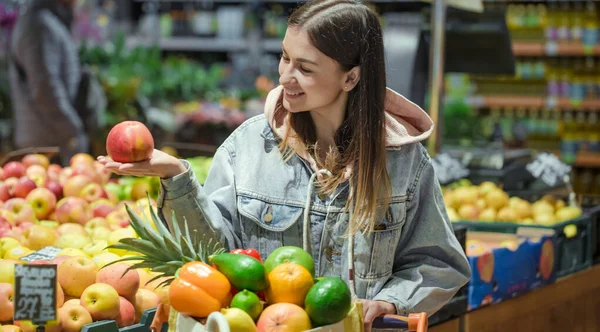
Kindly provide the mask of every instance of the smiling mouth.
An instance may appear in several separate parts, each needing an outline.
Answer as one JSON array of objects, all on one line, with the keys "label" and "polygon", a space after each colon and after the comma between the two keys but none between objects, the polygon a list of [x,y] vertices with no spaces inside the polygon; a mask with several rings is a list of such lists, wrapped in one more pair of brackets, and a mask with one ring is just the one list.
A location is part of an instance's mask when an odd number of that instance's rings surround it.
[{"label": "smiling mouth", "polygon": [[295,100],[302,97],[305,94],[302,92],[293,92],[285,91],[285,98],[288,100]]}]

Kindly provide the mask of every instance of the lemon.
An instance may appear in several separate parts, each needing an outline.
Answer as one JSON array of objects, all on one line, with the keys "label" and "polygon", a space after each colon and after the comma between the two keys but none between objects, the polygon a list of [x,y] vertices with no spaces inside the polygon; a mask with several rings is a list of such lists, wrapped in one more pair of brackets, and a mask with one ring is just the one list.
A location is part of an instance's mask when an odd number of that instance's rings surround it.
[{"label": "lemon", "polygon": [[256,326],[254,322],[250,316],[244,311],[238,308],[230,308],[228,309],[221,309],[220,313],[221,312],[227,321],[231,331],[242,332],[256,332]]}]

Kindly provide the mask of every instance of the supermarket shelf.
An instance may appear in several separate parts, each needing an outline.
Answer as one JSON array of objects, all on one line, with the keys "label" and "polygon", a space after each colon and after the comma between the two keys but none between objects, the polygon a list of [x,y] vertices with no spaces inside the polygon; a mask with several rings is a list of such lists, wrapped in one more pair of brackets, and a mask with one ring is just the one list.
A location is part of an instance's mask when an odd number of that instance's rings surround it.
[{"label": "supermarket shelf", "polygon": [[507,96],[499,95],[497,96],[477,96],[472,98],[468,101],[473,107],[480,108],[515,108],[538,109],[546,108],[567,111],[600,111],[600,99],[583,100],[580,104],[575,105],[567,98],[554,98],[519,96]]},{"label": "supermarket shelf", "polygon": [[600,168],[600,153],[588,152],[579,152],[576,157],[574,165],[578,167],[589,168]]},{"label": "supermarket shelf", "polygon": [[514,55],[517,56],[573,56],[596,55],[600,55],[600,45],[597,45],[592,48],[586,49],[582,43],[566,42],[549,42],[545,43],[537,42],[513,42],[512,46]]},{"label": "supermarket shelf", "polygon": [[[249,46],[247,41],[243,39],[226,39],[212,38],[190,37],[168,37],[160,40],[158,44],[160,49],[169,51],[212,51],[216,52],[227,51],[243,51],[247,50]],[[144,46],[153,46],[154,42],[148,38],[131,37],[127,39],[127,47]]]},{"label": "supermarket shelf", "polygon": [[262,45],[264,51],[269,52],[281,52],[282,48],[282,39],[273,38],[269,39],[263,40]]}]

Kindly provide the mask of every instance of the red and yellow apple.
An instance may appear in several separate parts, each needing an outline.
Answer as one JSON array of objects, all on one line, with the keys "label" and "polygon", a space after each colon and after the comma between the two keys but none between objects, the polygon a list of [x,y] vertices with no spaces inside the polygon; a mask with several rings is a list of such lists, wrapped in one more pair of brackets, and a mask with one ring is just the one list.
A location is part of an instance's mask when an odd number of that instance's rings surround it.
[{"label": "red and yellow apple", "polygon": [[[100,217],[104,218],[110,213],[116,210],[115,204],[113,202],[106,198],[101,198],[91,203],[91,207],[93,212],[94,217]],[[105,194],[107,192],[103,189],[102,189]]]},{"label": "red and yellow apple", "polygon": [[310,318],[303,308],[294,304],[286,303],[276,303],[265,308],[258,319],[256,326],[258,332],[298,332],[310,330],[311,326]]},{"label": "red and yellow apple", "polygon": [[24,176],[20,178],[19,179],[14,188],[14,191],[15,197],[21,198],[25,198],[33,189],[37,188],[37,186],[35,182],[29,178],[25,176]]},{"label": "red and yellow apple", "polygon": [[0,322],[5,322],[9,321],[13,319],[14,307],[14,288],[13,284],[7,283],[0,283]]},{"label": "red and yellow apple", "polygon": [[155,308],[160,304],[160,300],[157,294],[147,289],[141,288],[137,292],[135,297],[134,306],[135,306],[136,322],[139,322],[144,311]]},{"label": "red and yellow apple", "polygon": [[78,196],[84,199],[88,202],[93,202],[99,200],[99,199],[108,198],[108,197],[102,186],[99,183],[93,182],[85,186],[80,192]]},{"label": "red and yellow apple", "polygon": [[115,319],[116,324],[120,328],[133,325],[135,321],[136,314],[134,305],[128,300],[121,296],[119,300],[120,300],[120,308],[118,316]]},{"label": "red and yellow apple", "polygon": [[15,216],[14,220],[17,225],[23,222],[33,222],[37,221],[34,209],[24,198],[13,198],[4,203],[3,208],[4,209],[12,212]]},{"label": "red and yellow apple", "polygon": [[63,192],[65,197],[69,197],[70,196],[74,197],[78,197],[82,189],[89,184],[94,182],[91,178],[85,175],[74,175],[64,182],[63,188]]},{"label": "red and yellow apple", "polygon": [[93,284],[94,284],[98,271],[98,267],[90,258],[84,257],[72,257],[67,259],[58,266],[57,271],[58,281],[62,287],[66,295],[77,297],[81,296],[86,288]]},{"label": "red and yellow apple", "polygon": [[55,231],[51,229],[41,225],[34,225],[23,231],[23,244],[29,248],[33,250],[39,250],[47,246],[53,245],[56,239]]},{"label": "red and yellow apple", "polygon": [[86,153],[76,153],[70,160],[70,166],[72,167],[83,164],[84,165],[93,165],[93,164],[95,160],[92,156]]},{"label": "red and yellow apple", "polygon": [[26,169],[24,165],[20,162],[16,161],[12,161],[7,163],[2,167],[4,179],[9,179],[7,178],[14,177],[19,178],[25,175],[26,171]]},{"label": "red and yellow apple", "polygon": [[34,165],[42,166],[45,170],[49,168],[50,162],[48,157],[42,154],[27,154],[22,158],[21,163],[22,163],[24,167],[28,168]]},{"label": "red and yellow apple", "polygon": [[65,224],[60,224],[57,229],[57,232],[59,236],[61,236],[67,234],[78,234],[86,236],[88,235],[83,225],[76,223],[63,223]]},{"label": "red and yellow apple", "polygon": [[26,177],[27,177],[34,181],[37,186],[40,187],[46,186],[45,185],[48,180],[48,175],[46,169],[39,165],[33,165],[26,169]]},{"label": "red and yellow apple", "polygon": [[39,219],[44,219],[55,209],[57,201],[56,196],[48,188],[34,188],[26,197],[26,201],[31,205],[35,212],[36,217]]},{"label": "red and yellow apple", "polygon": [[92,218],[92,211],[87,201],[81,198],[75,197],[65,197],[59,201],[56,207],[55,214],[56,220],[61,223],[78,223],[84,226],[86,222]]},{"label": "red and yellow apple", "polygon": [[138,272],[134,270],[127,271],[130,267],[130,265],[123,263],[118,263],[101,268],[97,275],[96,280],[97,283],[104,283],[112,286],[117,291],[119,295],[130,301],[134,301],[136,293],[140,285],[140,277]]},{"label": "red and yellow apple", "polygon": [[115,161],[125,163],[137,162],[149,159],[154,151],[154,141],[152,135],[148,129],[143,123],[136,121],[123,121],[112,128],[107,136],[106,145],[106,150],[109,156]]}]

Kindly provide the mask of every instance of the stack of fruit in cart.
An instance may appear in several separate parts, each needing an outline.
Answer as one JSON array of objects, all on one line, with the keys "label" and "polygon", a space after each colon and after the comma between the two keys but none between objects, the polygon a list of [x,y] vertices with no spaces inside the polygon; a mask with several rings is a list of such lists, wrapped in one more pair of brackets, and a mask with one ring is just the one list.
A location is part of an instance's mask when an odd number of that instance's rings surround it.
[{"label": "stack of fruit in cart", "polygon": [[443,196],[450,220],[455,221],[461,220],[491,222],[499,221],[535,225],[549,226],[577,218],[582,214],[581,208],[576,206],[570,206],[562,200],[549,196],[545,196],[539,200],[532,203],[519,197],[511,197],[494,183],[490,182],[484,182],[479,185],[468,184],[452,188],[445,188]]},{"label": "stack of fruit in cart", "polygon": [[[126,251],[106,248],[122,239],[137,237],[136,233],[129,225],[129,217],[125,209],[125,204],[132,206],[138,214],[148,214],[150,209],[155,209],[155,201],[147,199],[146,192],[155,190],[156,184],[145,178],[110,179],[111,174],[89,154],[78,154],[71,159],[69,166],[63,167],[51,163],[44,155],[30,154],[17,161],[10,162],[0,169],[0,257],[0,312],[0,322],[20,325],[23,331],[33,331],[31,322],[12,322],[14,282],[14,264],[23,263],[22,257],[48,246],[53,246],[60,249],[55,259],[50,262],[58,265],[58,291],[59,320],[48,325],[47,331],[79,331],[81,326],[94,320],[115,319],[120,326],[130,325],[139,320],[143,310],[156,307],[161,296],[165,298],[165,287],[157,288],[155,283],[147,283],[157,274],[140,268],[131,271],[121,278],[122,273],[132,264],[119,264],[100,269],[108,264],[124,257],[138,254],[134,251]],[[33,264],[46,264],[46,261],[34,261]],[[147,227],[156,228],[150,220]]]},{"label": "stack of fruit in cart", "polygon": [[157,223],[158,218],[153,210],[149,211],[157,230],[153,228],[130,208],[126,207],[131,218],[131,225],[140,238],[121,239],[117,244],[109,246],[111,250],[137,250],[141,255],[123,259],[123,261],[136,260],[132,268],[147,268],[161,274],[155,281],[162,285],[168,285],[168,305],[177,312],[199,319],[205,318],[213,312],[220,311],[226,318],[233,331],[305,331],[311,328],[341,322],[351,309],[351,290],[341,278],[333,277],[314,278],[314,263],[310,254],[301,248],[288,246],[277,248],[263,261],[255,249],[238,249],[226,254],[218,243],[194,230],[190,232],[187,221],[183,221],[183,231],[173,212],[173,234],[161,223]]}]

